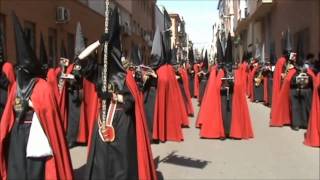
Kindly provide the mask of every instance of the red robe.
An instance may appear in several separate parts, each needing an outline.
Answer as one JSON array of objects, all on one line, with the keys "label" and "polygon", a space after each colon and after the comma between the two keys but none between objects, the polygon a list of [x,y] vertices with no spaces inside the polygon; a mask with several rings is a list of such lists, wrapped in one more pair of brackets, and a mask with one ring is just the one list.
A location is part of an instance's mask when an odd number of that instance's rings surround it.
[{"label": "red robe", "polygon": [[308,127],[307,130],[305,137],[304,144],[308,146],[316,147],[320,147],[320,97],[319,93],[320,83],[320,73],[318,73],[317,77],[314,82],[313,85],[314,85],[312,102],[312,106],[310,114]]},{"label": "red robe", "polygon": [[[65,79],[64,84],[61,93],[59,92],[58,81],[58,77],[61,72],[61,68],[59,67],[55,69],[49,69],[48,73],[47,74],[47,80],[49,84],[53,90],[54,94],[60,109],[60,114],[61,114],[64,130],[66,133],[68,126],[68,103],[67,99],[68,93],[67,88],[68,90],[68,84]],[[85,105],[83,100],[80,107],[80,117],[78,134],[77,141],[79,143],[87,143],[88,133],[88,124],[86,118]],[[73,73],[72,72],[74,65],[75,64],[70,64],[72,65],[69,65],[66,71],[67,74]],[[85,97],[90,98],[87,96],[85,96],[85,90],[83,90],[84,92],[84,99]]]},{"label": "red robe", "polygon": [[189,81],[187,72],[184,68],[180,68],[179,71],[179,72],[181,75],[181,76],[183,83],[185,93],[188,99],[187,110],[187,114],[191,116],[195,115],[194,114],[194,109],[192,104],[190,92],[189,87]]},{"label": "red robe", "polygon": [[183,141],[183,136],[181,126],[184,122],[188,120],[187,113],[180,110],[183,105],[182,96],[179,101],[179,96],[181,96],[181,91],[179,89],[175,74],[172,66],[167,64],[160,67],[157,71],[158,78],[157,87],[157,91],[155,103],[154,119],[153,128],[153,139],[163,141]]},{"label": "red robe", "polygon": [[236,71],[235,69],[234,80],[234,89],[232,103],[232,116],[230,132],[230,137],[240,139],[247,139],[252,138],[254,137],[251,122],[248,105],[247,102],[244,91],[245,85],[243,80],[244,78],[241,69],[237,69]]},{"label": "red robe", "polygon": [[5,62],[2,67],[2,71],[6,76],[9,82],[8,89],[8,93],[9,95],[13,84],[15,81],[15,75],[14,68],[12,64],[8,62]]},{"label": "red robe", "polygon": [[285,67],[286,59],[283,57],[282,57],[278,59],[276,64],[273,76],[273,87],[272,96],[271,117],[272,119],[272,116],[276,116],[276,114],[274,114],[274,110],[277,103],[278,98],[281,88],[281,76],[284,65]]},{"label": "red robe", "polygon": [[[39,79],[34,87],[33,92],[30,98],[33,104],[35,113],[39,116],[39,120],[51,146],[53,154],[46,162],[45,169],[45,179],[73,179],[73,172],[69,153],[60,118],[60,113],[56,110],[58,109],[57,104],[52,91],[51,92],[50,87],[43,79]],[[0,126],[1,130],[0,137],[0,168],[1,176],[3,180],[7,179],[7,169],[6,154],[5,154],[7,146],[6,144],[7,140],[15,121],[15,117],[13,107],[14,100],[16,96],[16,84],[14,84],[11,92],[9,96],[8,101],[1,122]]]},{"label": "red robe", "polygon": [[[201,125],[200,136],[200,137],[207,138],[223,138],[225,137],[225,133],[223,123],[221,104],[221,100],[220,89],[222,84],[222,80],[221,80],[225,75],[224,71],[221,68],[218,72],[218,73],[214,79],[211,78],[214,75],[210,75],[210,79],[209,81],[214,81],[207,85],[210,89],[210,91],[208,91],[204,102],[201,106],[199,114],[198,121],[199,125]],[[208,103],[211,102],[210,104]]]},{"label": "red robe", "polygon": [[132,95],[134,96],[135,100],[135,112],[136,120],[135,118],[136,129],[137,147],[138,171],[139,179],[154,180],[158,179],[157,178],[154,161],[153,160],[152,151],[151,149],[150,142],[148,134],[148,128],[146,122],[146,118],[144,110],[144,98],[143,94],[138,88],[131,71],[128,71],[128,73],[126,77],[126,83]]},{"label": "red robe", "polygon": [[194,70],[195,75],[193,76],[195,76],[194,79],[194,95],[195,97],[199,97],[200,86],[199,82],[200,84],[199,79],[198,72],[200,72],[200,69],[199,64],[194,64],[193,68]]},{"label": "red robe", "polygon": [[201,104],[197,119],[196,123],[196,127],[199,128],[200,128],[205,119],[209,119],[209,115],[211,117],[215,117],[210,113],[212,113],[211,109],[213,105],[214,100],[211,98],[213,98],[213,94],[215,90],[215,84],[217,73],[217,66],[214,66],[211,71],[208,81],[208,82],[203,98],[203,103]]},{"label": "red robe", "polygon": [[292,115],[291,111],[290,90],[290,86],[292,78],[296,73],[296,69],[292,69],[288,71],[288,73],[283,82],[282,85],[280,92],[278,96],[279,99],[275,102],[275,109],[273,109],[272,114],[270,125],[271,126],[282,127],[280,126],[286,125],[290,125],[291,123],[291,115]]},{"label": "red robe", "polygon": [[[155,180],[157,179],[155,167],[153,160],[152,152],[148,135],[145,115],[143,101],[143,94],[139,90],[133,77],[132,72],[128,71],[126,78],[126,84],[135,100],[135,121],[137,145],[138,174],[140,180],[141,179]],[[97,119],[99,114],[99,108],[100,106],[99,99],[95,90],[95,85],[91,82],[86,80],[83,87],[87,89],[87,95],[91,97],[90,99],[86,99],[85,103],[93,103],[88,106],[86,111],[90,113],[86,117],[90,118],[88,122],[90,127],[89,134],[89,138],[88,149],[91,150],[92,141],[92,137],[95,123],[97,123]]]},{"label": "red robe", "polygon": [[[274,115],[271,119],[270,126],[280,127],[284,125],[290,125],[292,120],[291,102],[290,97],[290,89],[291,81],[293,77],[296,73],[296,69],[290,69],[286,77],[283,82],[280,93],[278,97],[279,98],[275,107],[274,111]],[[309,69],[308,68],[307,74],[312,77],[313,82],[315,82],[315,76],[313,72]]]}]

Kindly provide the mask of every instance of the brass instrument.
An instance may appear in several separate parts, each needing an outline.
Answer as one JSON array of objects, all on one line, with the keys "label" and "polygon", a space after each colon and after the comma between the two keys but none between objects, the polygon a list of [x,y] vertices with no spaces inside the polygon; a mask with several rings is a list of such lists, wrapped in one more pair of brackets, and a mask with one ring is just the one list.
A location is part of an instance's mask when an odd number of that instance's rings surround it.
[{"label": "brass instrument", "polygon": [[306,87],[309,83],[309,75],[308,77],[307,73],[301,72],[297,75],[299,76],[296,76],[296,82],[300,89],[302,89]]},{"label": "brass instrument", "polygon": [[69,74],[66,74],[67,68],[69,65],[69,59],[64,58],[60,58],[60,64],[62,69],[61,70],[61,75],[60,75],[58,84],[59,92],[62,93],[62,90],[64,85],[65,79],[72,78],[67,75]]},{"label": "brass instrument", "polygon": [[258,76],[255,78],[254,77],[255,85],[256,86],[260,86],[261,83],[264,77],[263,78],[262,72],[263,74],[262,68],[259,72]]}]

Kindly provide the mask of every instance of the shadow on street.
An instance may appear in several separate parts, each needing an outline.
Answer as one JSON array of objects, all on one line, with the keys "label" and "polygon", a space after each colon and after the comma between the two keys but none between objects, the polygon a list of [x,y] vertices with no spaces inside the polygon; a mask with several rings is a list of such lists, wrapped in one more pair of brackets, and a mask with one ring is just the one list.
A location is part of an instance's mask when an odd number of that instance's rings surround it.
[{"label": "shadow on street", "polygon": [[178,152],[174,151],[162,159],[160,161],[160,157],[155,158],[156,168],[158,168],[158,165],[161,163],[167,163],[176,165],[181,166],[186,166],[186,167],[202,169],[206,167],[209,162],[210,164],[210,161],[202,160],[175,154]]}]

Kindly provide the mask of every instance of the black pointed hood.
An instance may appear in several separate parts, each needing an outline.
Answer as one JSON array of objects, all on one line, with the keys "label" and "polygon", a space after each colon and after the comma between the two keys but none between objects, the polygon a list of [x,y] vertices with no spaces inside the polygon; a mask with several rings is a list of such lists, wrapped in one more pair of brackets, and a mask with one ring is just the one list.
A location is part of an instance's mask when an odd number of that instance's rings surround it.
[{"label": "black pointed hood", "polygon": [[[18,71],[24,71],[25,77],[23,77],[24,81],[27,81],[34,77],[37,77],[44,73],[41,72],[41,65],[39,61],[37,59],[35,53],[28,42],[27,41],[24,33],[20,23],[16,15],[13,12],[13,15],[12,13],[15,36],[16,50],[16,56]],[[19,77],[19,74],[17,77],[18,81],[20,80],[23,75]]]},{"label": "black pointed hood", "polygon": [[230,33],[229,32],[227,40],[227,44],[224,58],[224,62],[227,64],[231,64],[233,63],[232,48],[232,42]]},{"label": "black pointed hood", "polygon": [[297,53],[296,64],[301,67],[303,66],[304,62],[304,58],[303,49],[301,36],[299,36],[297,40],[297,47],[296,51]]},{"label": "black pointed hood", "polygon": [[192,67],[194,64],[194,55],[193,48],[192,46],[189,50],[188,59],[189,59],[189,63]]},{"label": "black pointed hood", "polygon": [[81,26],[80,22],[78,22],[77,25],[76,30],[75,45],[75,58],[80,55],[81,52],[86,48],[85,45],[84,37]]},{"label": "black pointed hood", "polygon": [[60,52],[60,57],[67,58],[69,58],[65,45],[63,40],[61,41]]},{"label": "black pointed hood", "polygon": [[131,60],[133,64],[133,65],[138,66],[142,64],[142,59],[141,52],[138,46],[134,46],[132,47],[131,56]]},{"label": "black pointed hood", "polygon": [[177,65],[178,64],[177,53],[177,49],[175,48],[171,50],[171,59],[169,63],[169,64],[173,65]]},{"label": "black pointed hood", "polygon": [[[5,61],[4,56],[4,50],[3,45],[2,34],[1,34],[0,35],[0,71],[2,68],[2,66]],[[2,33],[2,31],[0,32],[0,33]]]},{"label": "black pointed hood", "polygon": [[40,41],[40,54],[39,58],[41,65],[43,71],[46,72],[48,69],[48,59],[46,50],[44,41],[42,33],[41,32]]},{"label": "black pointed hood", "polygon": [[162,39],[162,35],[159,28],[157,28],[154,36],[152,48],[151,53],[151,60],[150,67],[154,69],[156,69],[160,67],[161,65],[165,64],[164,55],[164,49]]},{"label": "black pointed hood", "polygon": [[222,63],[224,58],[223,50],[222,47],[221,42],[219,37],[218,36],[216,44],[217,50],[217,59],[218,63]]},{"label": "black pointed hood", "polygon": [[108,62],[108,83],[115,85],[117,90],[122,91],[125,83],[126,71],[122,64],[121,60],[122,56],[121,48],[120,33],[121,28],[119,22],[119,15],[118,10],[116,7],[112,12],[109,24],[110,29],[109,27],[110,40],[108,44],[108,57],[109,55]]},{"label": "black pointed hood", "polygon": [[202,67],[203,71],[208,71],[209,67],[208,56],[207,50],[206,49],[204,56],[203,63]]},{"label": "black pointed hood", "polygon": [[291,33],[289,27],[286,33],[285,40],[285,50],[287,53],[292,52],[293,48],[292,38]]}]

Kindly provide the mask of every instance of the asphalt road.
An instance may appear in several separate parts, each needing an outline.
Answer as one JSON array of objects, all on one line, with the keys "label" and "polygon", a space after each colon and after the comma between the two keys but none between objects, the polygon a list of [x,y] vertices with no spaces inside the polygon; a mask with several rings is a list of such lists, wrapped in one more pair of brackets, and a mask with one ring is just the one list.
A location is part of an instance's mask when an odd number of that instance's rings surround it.
[{"label": "asphalt road", "polygon": [[[199,139],[199,130],[194,127],[195,122],[195,118],[190,118],[191,127],[183,130],[185,139],[182,143],[170,142],[162,144],[152,145],[153,153],[157,167],[157,172],[160,178],[159,179],[218,179],[319,179],[319,161],[320,149],[308,147],[302,144],[305,130],[293,131],[289,127],[279,128],[271,128],[268,126],[269,122],[269,109],[261,104],[249,103],[252,122],[254,130],[255,138],[250,140],[221,140]],[[72,161],[76,176],[76,179],[81,179],[86,159],[86,149],[83,147],[78,147],[71,150]],[[195,106],[196,113],[200,109]],[[192,100],[196,105],[196,101]]]}]

